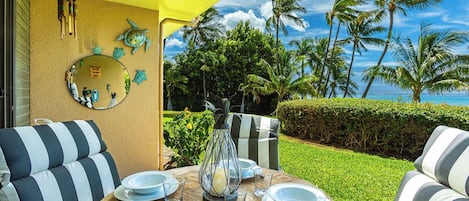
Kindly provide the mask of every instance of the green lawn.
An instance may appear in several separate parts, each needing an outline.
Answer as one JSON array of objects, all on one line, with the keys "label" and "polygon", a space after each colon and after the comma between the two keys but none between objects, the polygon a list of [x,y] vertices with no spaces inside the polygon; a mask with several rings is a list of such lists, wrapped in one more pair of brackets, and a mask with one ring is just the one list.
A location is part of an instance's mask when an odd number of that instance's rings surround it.
[{"label": "green lawn", "polygon": [[[175,115],[176,117],[176,115],[181,113],[181,111],[164,111],[163,114],[163,122],[170,121],[172,120]],[[198,115],[202,112],[191,112],[193,116],[194,115]]]},{"label": "green lawn", "polygon": [[[319,145],[314,144],[283,135],[281,134],[279,148],[281,165],[284,171],[290,174],[306,180],[317,186],[327,193],[334,201],[389,201],[393,200],[399,186],[401,179],[406,171],[414,169],[412,162],[382,157]],[[164,116],[164,121],[170,121],[172,117],[180,112],[165,111]]]},{"label": "green lawn", "polygon": [[180,111],[164,111],[163,114],[163,122],[169,121],[173,119],[173,117],[182,112]]},{"label": "green lawn", "polygon": [[290,137],[282,135],[280,138],[280,159],[283,170],[288,173],[307,180],[322,189],[335,201],[388,201],[393,200],[399,186],[401,179],[406,171],[414,169],[412,162],[401,160],[386,158],[340,149],[307,143],[303,141]]}]

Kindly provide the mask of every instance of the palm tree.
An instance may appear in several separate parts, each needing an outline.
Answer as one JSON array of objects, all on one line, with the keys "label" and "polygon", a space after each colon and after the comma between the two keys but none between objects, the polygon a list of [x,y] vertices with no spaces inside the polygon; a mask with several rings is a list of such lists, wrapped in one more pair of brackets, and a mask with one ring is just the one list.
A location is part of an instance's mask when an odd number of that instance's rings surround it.
[{"label": "palm tree", "polygon": [[295,62],[290,53],[285,53],[281,55],[280,60],[283,65],[282,66],[284,74],[278,74],[271,65],[264,60],[260,60],[260,65],[264,66],[268,75],[268,78],[264,78],[260,76],[253,74],[248,74],[248,83],[242,87],[244,91],[250,91],[258,100],[260,95],[264,95],[277,94],[277,103],[278,103],[286,99],[287,96],[298,93],[310,94],[314,96],[318,93],[311,83],[317,79],[311,75],[307,75],[303,77],[297,77],[296,75],[298,68]]},{"label": "palm tree", "polygon": [[395,46],[393,46],[393,55],[398,64],[395,68],[389,67],[385,67],[376,75],[386,82],[400,87],[404,89],[411,89],[413,93],[413,102],[421,102],[420,96],[423,91],[427,90],[431,93],[439,93],[452,90],[469,90],[469,86],[467,82],[467,76],[469,71],[469,67],[466,56],[459,56],[455,54],[452,48],[462,44],[468,42],[468,34],[448,31],[431,31],[429,25],[421,25],[420,33],[417,46],[414,46],[410,38],[401,39],[400,37],[395,38]]},{"label": "palm tree", "polygon": [[343,98],[351,94],[348,94],[348,89],[351,77],[352,67],[354,61],[355,53],[357,52],[361,55],[361,49],[367,51],[365,44],[383,45],[384,41],[383,39],[373,37],[374,34],[381,32],[385,30],[385,28],[381,26],[374,26],[377,22],[381,21],[382,12],[378,10],[369,11],[363,12],[358,15],[355,20],[349,23],[347,27],[347,32],[351,35],[343,41],[353,44],[352,53],[350,64],[348,70],[347,82],[344,93]]},{"label": "palm tree", "polygon": [[354,96],[355,95],[358,88],[358,85],[354,82],[350,80],[349,86],[347,87],[346,87],[347,83],[347,74],[345,74],[347,67],[347,66],[343,60],[342,62],[336,63],[331,70],[329,75],[333,77],[332,78],[328,87],[329,89],[329,93],[328,98],[337,97],[339,94],[339,92],[344,92],[346,88],[347,88],[348,88],[348,92],[347,93],[352,96]]},{"label": "palm tree", "polygon": [[[266,28],[270,33],[272,30],[272,26],[274,27],[276,34],[275,33],[276,39],[276,59],[278,63],[279,60],[279,29],[281,29],[284,35],[289,35],[284,23],[284,20],[290,20],[302,27],[306,26],[305,25],[303,19],[297,16],[296,12],[306,13],[306,9],[299,4],[297,0],[271,0],[272,4],[272,8],[273,14],[270,18],[267,19],[266,24]],[[281,70],[280,66],[277,64],[277,71]]]},{"label": "palm tree", "polygon": [[[330,54],[329,61],[327,67],[328,70],[326,74],[325,82],[322,88],[321,95],[326,98],[329,91],[329,97],[337,97],[339,90],[343,93],[347,82],[347,74],[346,74],[348,66],[346,63],[344,56],[344,49],[340,46],[336,46]],[[357,84],[351,80],[349,88],[355,91]],[[349,90],[348,94],[353,94],[355,93]]]},{"label": "palm tree", "polygon": [[296,49],[294,52],[297,59],[300,63],[301,71],[301,77],[304,77],[305,66],[307,63],[308,58],[311,54],[309,53],[312,51],[313,47],[314,44],[312,39],[310,38],[303,38],[300,40],[296,40],[296,39],[289,42],[289,46],[290,45],[296,48]]},{"label": "palm tree", "polygon": [[173,94],[173,92],[177,89],[181,90],[183,93],[187,93],[188,91],[186,84],[188,83],[188,78],[185,76],[180,74],[174,64],[173,64],[169,61],[165,61],[166,66],[170,67],[169,68],[165,68],[164,79],[164,84],[166,93],[167,101],[168,99],[167,106],[167,110],[173,110],[173,108],[171,98]]},{"label": "palm tree", "polygon": [[[339,33],[342,23],[347,23],[354,19],[354,14],[358,12],[352,8],[364,2],[361,0],[335,0],[332,9],[326,13],[326,21],[329,26],[329,32],[328,39],[324,55],[326,56],[323,59],[321,67],[321,71],[319,79],[319,83],[322,83],[324,72],[328,65],[326,65],[328,58],[334,58],[334,54],[329,57],[329,51],[333,28],[333,24],[336,16],[338,20],[338,25],[336,30],[335,37],[333,45],[333,50],[336,47]],[[327,89],[327,79],[325,84],[324,84],[322,89],[324,94],[326,93]],[[329,59],[329,66],[332,61],[332,59]]]},{"label": "palm tree", "polygon": [[188,39],[198,45],[211,41],[212,39],[220,36],[224,27],[219,21],[218,19],[220,16],[217,10],[213,7],[208,9],[208,10],[201,14],[201,20],[194,26],[185,26],[182,28],[183,34],[183,40],[185,41]]},{"label": "palm tree", "polygon": [[371,86],[374,81],[375,75],[379,69],[386,54],[391,40],[394,22],[394,15],[397,11],[397,13],[401,13],[406,17],[406,8],[419,8],[421,9],[434,4],[441,2],[441,0],[421,0],[417,1],[399,0],[375,0],[375,4],[380,8],[387,11],[389,15],[389,24],[387,36],[385,45],[376,65],[372,67],[372,69],[368,71],[370,73],[365,76],[365,81],[368,81],[367,87],[363,93],[362,98],[366,98],[368,92]]},{"label": "palm tree", "polygon": [[312,44],[312,49],[309,53],[307,63],[311,66],[313,75],[319,77],[319,68],[324,57],[324,53],[327,45],[327,38],[317,38],[317,37],[312,40],[313,46]]},{"label": "palm tree", "polygon": [[[214,52],[209,50],[209,51],[200,52],[201,54],[199,59],[202,64],[203,65],[199,68],[202,72],[203,78],[202,82],[203,86],[203,89],[204,103],[207,102],[207,96],[208,94],[206,86],[206,72],[210,72],[212,68],[218,64],[217,54]],[[207,110],[207,106],[205,109]]]},{"label": "palm tree", "polygon": [[[303,38],[300,40],[293,40],[289,42],[289,45],[293,46],[297,49],[294,51],[296,58],[300,63],[301,71],[301,77],[304,77],[305,73],[305,66],[308,62],[307,63],[308,58],[311,54],[309,53],[312,51],[313,47],[313,40],[310,38]],[[304,98],[304,96],[305,95],[301,94],[301,98]]]}]

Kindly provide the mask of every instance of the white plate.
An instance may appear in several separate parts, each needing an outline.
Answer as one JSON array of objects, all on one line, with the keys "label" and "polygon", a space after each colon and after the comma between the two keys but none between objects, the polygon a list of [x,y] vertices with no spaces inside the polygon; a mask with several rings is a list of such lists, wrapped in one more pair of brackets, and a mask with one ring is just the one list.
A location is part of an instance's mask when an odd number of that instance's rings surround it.
[{"label": "white plate", "polygon": [[[125,188],[124,186],[120,185],[114,192],[114,196],[118,199],[124,201],[146,201],[155,200],[159,199],[164,198],[164,193],[162,184],[154,193],[146,194],[138,194],[134,192],[130,189]],[[166,175],[169,175],[167,181],[173,183],[171,186],[170,192],[173,193],[177,190],[178,186],[177,184],[178,182],[176,179],[169,174]]]},{"label": "white plate", "polygon": [[302,184],[292,183],[283,183],[274,185],[269,188],[267,193],[263,196],[262,201],[274,201],[268,194],[274,195],[280,201],[328,201],[327,196],[320,190],[311,186]]},{"label": "white plate", "polygon": [[256,162],[249,159],[238,158],[238,159],[242,173],[242,177],[243,179],[252,178],[254,177],[254,170],[257,166]]}]

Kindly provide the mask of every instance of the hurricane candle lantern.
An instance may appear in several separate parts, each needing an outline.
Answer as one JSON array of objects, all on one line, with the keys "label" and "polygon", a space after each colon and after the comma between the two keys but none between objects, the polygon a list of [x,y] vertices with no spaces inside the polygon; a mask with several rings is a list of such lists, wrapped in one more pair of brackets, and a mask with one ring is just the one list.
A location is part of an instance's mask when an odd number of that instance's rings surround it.
[{"label": "hurricane candle lantern", "polygon": [[199,183],[204,191],[203,200],[208,201],[229,200],[229,201],[237,199],[237,190],[241,181],[241,171],[238,160],[236,146],[231,138],[229,125],[224,123],[229,111],[229,102],[227,99],[223,99],[223,108],[221,109],[217,108],[212,104],[208,102],[205,104],[214,112],[215,118],[215,124],[212,136],[207,147],[204,159],[199,172]]}]

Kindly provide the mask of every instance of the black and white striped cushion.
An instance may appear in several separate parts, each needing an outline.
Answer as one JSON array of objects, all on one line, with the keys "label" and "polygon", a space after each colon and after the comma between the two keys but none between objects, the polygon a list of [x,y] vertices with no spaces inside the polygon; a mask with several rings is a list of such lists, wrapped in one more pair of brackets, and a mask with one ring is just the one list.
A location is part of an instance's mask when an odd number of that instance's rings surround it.
[{"label": "black and white striped cushion", "polygon": [[432,178],[422,173],[417,170],[407,172],[401,182],[395,201],[468,201],[469,199],[465,196],[455,191],[450,188],[439,183]]},{"label": "black and white striped cushion", "polygon": [[47,170],[39,172],[29,176],[13,181],[6,186],[0,189],[0,200],[5,201],[50,201],[54,200],[67,201],[98,201],[113,191],[120,183],[120,181],[112,158],[108,152],[104,152],[94,155]]},{"label": "black and white striped cushion", "polygon": [[120,181],[114,161],[111,155],[105,151],[107,147],[102,139],[101,134],[97,126],[93,121],[77,120],[66,122],[56,122],[45,125],[18,127],[5,129],[0,129],[0,179],[2,187],[0,191],[0,200],[4,201],[69,200],[78,200],[82,201],[99,200],[111,192],[119,185]]},{"label": "black and white striped cushion", "polygon": [[76,120],[67,122],[55,122],[47,125],[29,126],[10,128],[0,130],[0,164],[1,184],[5,184],[11,180],[15,180],[45,170],[102,152],[107,148],[101,137],[101,133],[96,125],[93,121]]},{"label": "black and white striped cushion", "polygon": [[249,114],[233,113],[227,118],[227,122],[231,127],[231,134],[233,138],[261,138],[278,137],[278,132],[280,124],[278,119],[271,118],[255,115]]},{"label": "black and white striped cushion", "polygon": [[456,191],[467,196],[469,193],[469,132],[458,129],[445,126],[438,126],[434,131],[425,145],[422,155],[414,162],[416,169],[443,184],[449,186]]},{"label": "black and white striped cushion", "polygon": [[241,158],[250,159],[254,161],[261,167],[279,170],[278,142],[278,138],[263,138],[259,139],[257,138],[253,139],[249,138],[238,138],[233,140],[238,151],[238,156]]},{"label": "black and white striped cushion", "polygon": [[231,128],[231,135],[235,144],[240,158],[250,159],[256,162],[259,166],[272,169],[279,169],[278,137],[278,134],[280,123],[278,119],[270,118],[256,115],[235,113],[227,117],[227,122]]}]

